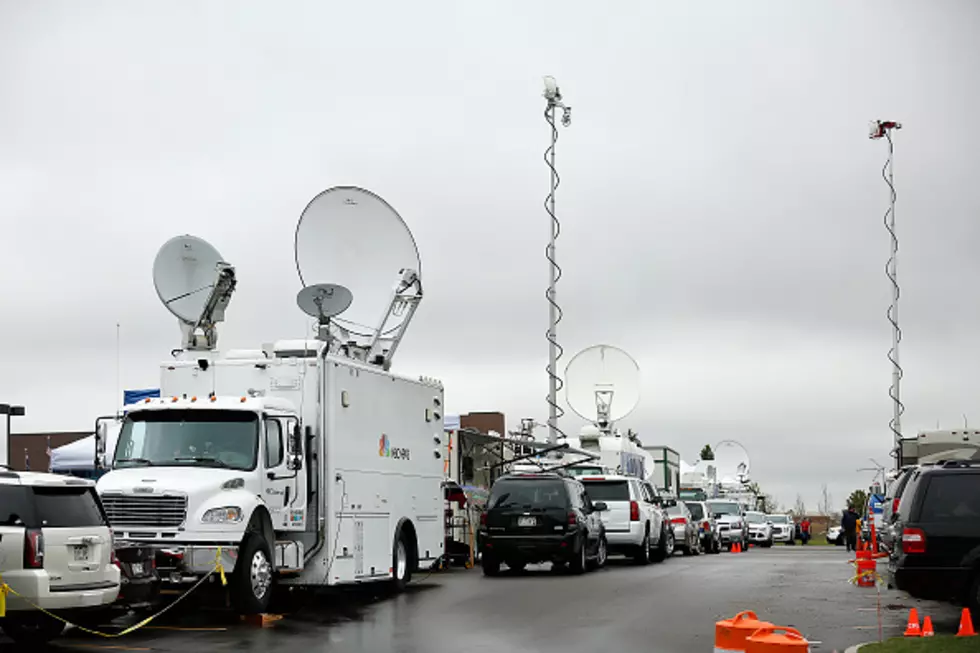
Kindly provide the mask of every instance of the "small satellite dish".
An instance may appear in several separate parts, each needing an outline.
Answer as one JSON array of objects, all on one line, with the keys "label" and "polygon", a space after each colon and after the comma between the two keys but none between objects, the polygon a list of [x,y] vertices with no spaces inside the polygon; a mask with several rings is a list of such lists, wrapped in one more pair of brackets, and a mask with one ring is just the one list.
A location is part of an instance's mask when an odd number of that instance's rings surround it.
[{"label": "small satellite dish", "polygon": [[610,423],[623,418],[633,411],[638,403],[640,382],[639,367],[635,360],[623,350],[609,345],[595,345],[581,351],[572,358],[565,369],[566,400],[573,411],[583,418],[591,422],[605,420]]},{"label": "small satellite dish", "polygon": [[[413,235],[400,215],[381,197],[365,189],[352,186],[338,186],[319,193],[304,209],[296,228],[294,248],[297,271],[303,287],[320,283],[340,284],[349,290],[354,300],[342,319],[333,320],[354,335],[371,337],[375,335],[379,321],[384,319],[391,305],[393,287],[401,271],[409,271],[421,280],[421,262]],[[409,318],[409,312],[391,313],[384,325],[385,335],[395,331]]]},{"label": "small satellite dish", "polygon": [[722,483],[731,484],[748,482],[750,475],[750,461],[748,453],[742,444],[734,440],[722,440],[713,449],[715,456],[714,462],[716,469],[717,480]]},{"label": "small satellite dish", "polygon": [[297,295],[297,303],[301,310],[323,323],[347,310],[353,301],[353,296],[350,290],[345,287],[336,284],[322,283],[303,288]]},{"label": "small satellite dish", "polygon": [[236,285],[234,268],[224,261],[216,249],[207,241],[191,235],[182,235],[170,239],[160,248],[154,261],[153,270],[154,286],[161,301],[168,310],[178,318],[184,335],[184,346],[193,349],[209,349],[214,347],[216,340],[214,325],[224,320],[224,313]]}]

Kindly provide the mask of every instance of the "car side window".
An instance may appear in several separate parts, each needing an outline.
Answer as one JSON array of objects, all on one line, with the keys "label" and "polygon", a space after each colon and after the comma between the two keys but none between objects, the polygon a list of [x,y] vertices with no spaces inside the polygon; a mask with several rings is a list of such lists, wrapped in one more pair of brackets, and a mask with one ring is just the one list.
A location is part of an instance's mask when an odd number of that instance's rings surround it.
[{"label": "car side window", "polygon": [[594,509],[592,502],[588,495],[582,487],[581,494],[581,498],[584,512],[589,513],[593,513]]},{"label": "car side window", "polygon": [[569,495],[570,503],[573,508],[584,509],[584,505],[582,499],[582,494],[585,489],[571,481],[566,481],[566,485]]}]

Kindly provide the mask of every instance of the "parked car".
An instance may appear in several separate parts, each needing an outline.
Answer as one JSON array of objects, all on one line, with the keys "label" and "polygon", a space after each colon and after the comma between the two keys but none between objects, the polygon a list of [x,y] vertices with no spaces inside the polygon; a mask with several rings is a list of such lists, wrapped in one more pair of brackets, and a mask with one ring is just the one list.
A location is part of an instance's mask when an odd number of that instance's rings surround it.
[{"label": "parked car", "polygon": [[698,527],[685,503],[677,502],[666,509],[673,530],[676,548],[682,551],[685,556],[701,554],[701,542],[698,531]]},{"label": "parked car", "polygon": [[845,540],[843,530],[840,525],[833,525],[828,528],[826,537],[828,542],[829,543],[841,546],[845,544]]},{"label": "parked car", "polygon": [[882,527],[880,535],[880,539],[884,549],[889,552],[895,544],[894,524],[898,516],[898,508],[900,504],[901,498],[912,472],[918,466],[910,465],[903,468],[899,474],[892,482],[888,488],[882,507]]},{"label": "parked car", "polygon": [[115,561],[121,572],[121,586],[116,605],[124,609],[141,609],[153,606],[159,597],[161,580],[156,568],[156,550],[150,547],[133,544],[117,544],[115,551]]},{"label": "parked car", "polygon": [[769,520],[765,513],[754,511],[747,511],[744,516],[749,528],[749,538],[750,542],[767,548],[773,546],[773,525]]},{"label": "parked car", "polygon": [[716,519],[722,545],[730,548],[734,543],[739,543],[743,551],[747,551],[749,542],[748,524],[745,519],[745,509],[736,501],[721,499],[714,499],[706,502],[710,510],[711,515]]},{"label": "parked car", "polygon": [[795,545],[795,535],[796,525],[791,515],[781,514],[766,515],[768,520],[772,525],[773,529],[772,538],[774,542],[780,542],[789,545]]},{"label": "parked car", "polygon": [[889,556],[888,574],[891,584],[916,598],[942,600],[969,605],[975,618],[980,618],[980,567],[977,562],[980,551],[980,461],[949,461],[945,463],[921,467],[913,471],[903,491],[895,524],[899,536]]},{"label": "parked car", "polygon": [[610,552],[628,554],[638,564],[646,564],[652,559],[658,562],[662,561],[672,554],[674,549],[674,534],[661,507],[662,500],[648,484],[633,477],[617,475],[578,477],[592,502],[604,502],[608,508],[600,513]]},{"label": "parked car", "polygon": [[481,516],[481,559],[484,575],[497,576],[503,563],[513,570],[521,570],[529,563],[550,562],[559,567],[566,566],[573,574],[604,566],[607,555],[607,541],[600,513],[608,508],[604,502],[593,503],[579,481],[563,474],[547,472],[543,473],[512,474],[503,476],[492,485],[486,512]]},{"label": "parked car", "polygon": [[706,503],[703,501],[685,501],[686,505],[691,513],[692,518],[697,525],[701,544],[701,548],[704,552],[717,554],[721,552],[722,546],[719,532],[717,526],[717,520],[711,515]]},{"label": "parked car", "polygon": [[0,620],[0,629],[16,642],[34,645],[49,641],[62,633],[65,624],[34,609],[25,600],[70,620],[84,619],[86,612],[104,610],[116,600],[120,590],[120,569],[113,563],[113,539],[104,510],[91,480],[52,474],[0,470],[0,573],[7,584],[17,593],[7,596],[5,617]]}]

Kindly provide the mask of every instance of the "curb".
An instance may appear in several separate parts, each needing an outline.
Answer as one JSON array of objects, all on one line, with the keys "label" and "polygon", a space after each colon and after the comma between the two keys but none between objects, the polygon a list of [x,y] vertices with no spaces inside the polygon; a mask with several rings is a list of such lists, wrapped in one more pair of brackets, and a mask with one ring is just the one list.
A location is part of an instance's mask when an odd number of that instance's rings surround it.
[{"label": "curb", "polygon": [[867,645],[867,643],[863,643],[861,644],[855,645],[850,647],[846,649],[844,653],[857,653],[859,649]]}]

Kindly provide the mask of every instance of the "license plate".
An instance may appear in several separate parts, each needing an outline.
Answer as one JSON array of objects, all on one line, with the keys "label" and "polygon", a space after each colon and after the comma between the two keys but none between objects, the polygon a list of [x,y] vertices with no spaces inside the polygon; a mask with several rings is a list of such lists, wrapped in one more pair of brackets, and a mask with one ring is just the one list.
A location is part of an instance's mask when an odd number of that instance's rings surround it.
[{"label": "license plate", "polygon": [[73,549],[74,557],[74,561],[79,562],[88,560],[88,546],[74,546]]},{"label": "license plate", "polygon": [[518,517],[518,526],[523,527],[532,527],[536,525],[536,517]]},{"label": "license plate", "polygon": [[136,563],[132,563],[131,566],[133,576],[143,576],[144,570],[143,563],[138,562]]}]

